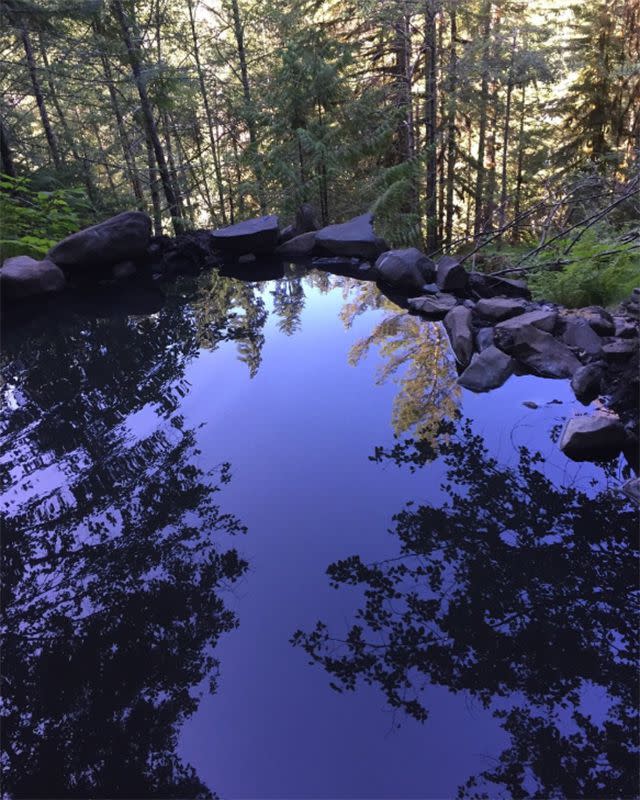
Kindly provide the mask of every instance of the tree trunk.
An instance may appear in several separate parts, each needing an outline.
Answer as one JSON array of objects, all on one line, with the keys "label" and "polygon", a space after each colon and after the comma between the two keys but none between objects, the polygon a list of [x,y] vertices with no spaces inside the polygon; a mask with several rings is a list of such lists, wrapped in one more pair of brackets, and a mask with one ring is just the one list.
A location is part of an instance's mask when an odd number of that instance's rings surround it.
[{"label": "tree trunk", "polygon": [[426,142],[426,199],[425,208],[427,220],[427,231],[426,246],[429,253],[435,252],[438,248],[437,203],[437,151],[436,130],[437,122],[436,118],[437,110],[437,58],[436,45],[437,41],[436,20],[436,0],[426,0],[425,7],[425,29],[424,46],[426,63],[425,68],[425,120]]},{"label": "tree trunk", "polygon": [[0,171],[11,178],[15,178],[16,174],[8,133],[2,117],[0,117]]},{"label": "tree trunk", "polygon": [[479,236],[482,230],[483,202],[484,202],[485,154],[489,91],[489,73],[488,62],[489,42],[491,31],[491,18],[492,0],[485,0],[482,11],[483,24],[482,31],[482,71],[479,116],[478,151],[477,160],[477,169],[475,195],[475,208],[474,235]]},{"label": "tree trunk", "polygon": [[447,250],[451,248],[454,212],[454,191],[456,156],[456,140],[457,60],[456,40],[457,36],[457,20],[455,8],[450,13],[450,39],[448,77],[448,95],[447,136],[447,166],[446,189],[446,205],[445,246]]},{"label": "tree trunk", "polygon": [[521,210],[521,199],[523,180],[524,152],[524,139],[526,108],[526,85],[522,84],[522,91],[518,143],[517,170],[514,204],[514,222],[512,238],[514,243],[518,243],[520,238],[520,226],[519,221]]},{"label": "tree trunk", "polygon": [[[499,228],[501,232],[504,227],[506,219],[507,199],[507,174],[508,152],[510,132],[512,99],[514,83],[514,66],[517,43],[517,32],[514,31],[512,42],[511,55],[507,87],[504,126],[502,149],[501,182],[499,216]],[[501,233],[498,244],[501,245],[502,241],[502,233]]]},{"label": "tree trunk", "polygon": [[154,154],[175,233],[179,234],[183,232],[183,227],[180,217],[179,203],[173,188],[165,156],[159,138],[142,72],[139,53],[132,37],[122,5],[121,0],[112,0],[112,7],[121,29],[123,39],[128,55],[132,72],[141,103],[141,107],[150,141]]},{"label": "tree trunk", "polygon": [[194,58],[207,124],[210,146],[216,181],[221,216],[223,225],[227,225],[227,218],[221,167],[215,132],[214,119],[206,87],[203,70],[200,59],[200,52],[195,23],[195,18],[193,6],[193,0],[187,0],[193,45]]}]

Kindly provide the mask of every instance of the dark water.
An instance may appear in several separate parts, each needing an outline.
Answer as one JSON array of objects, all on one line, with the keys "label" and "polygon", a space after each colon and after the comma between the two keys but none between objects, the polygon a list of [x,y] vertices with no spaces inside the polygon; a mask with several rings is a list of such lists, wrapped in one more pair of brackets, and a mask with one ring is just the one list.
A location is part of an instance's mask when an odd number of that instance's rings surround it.
[{"label": "dark water", "polygon": [[313,273],[257,285],[209,274],[168,287],[164,304],[156,296],[100,297],[7,331],[2,344],[3,409],[1,439],[3,612],[2,697],[3,792],[9,797],[160,797],[289,798],[614,797],[637,795],[637,513],[619,490],[625,466],[576,464],[564,458],[554,442],[574,404],[568,383],[514,376],[499,390],[478,397],[461,390],[442,327],[409,317],[378,294],[374,286]]}]

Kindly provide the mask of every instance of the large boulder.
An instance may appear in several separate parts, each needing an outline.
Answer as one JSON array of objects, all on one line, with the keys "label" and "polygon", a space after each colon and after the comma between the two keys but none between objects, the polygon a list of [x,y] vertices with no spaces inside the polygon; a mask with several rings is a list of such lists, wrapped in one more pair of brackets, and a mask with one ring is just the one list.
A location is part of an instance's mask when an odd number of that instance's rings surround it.
[{"label": "large boulder", "polygon": [[46,259],[40,261],[27,256],[18,256],[7,259],[0,270],[0,294],[3,300],[20,299],[58,291],[64,288],[66,282],[64,274],[60,268],[50,260]]},{"label": "large boulder", "polygon": [[471,324],[472,312],[467,308],[463,306],[456,306],[449,311],[444,318],[444,326],[448,333],[452,348],[458,362],[465,367],[469,364],[474,351],[474,338]]},{"label": "large boulder", "polygon": [[515,358],[530,371],[543,377],[556,378],[571,378],[581,365],[571,350],[563,343],[557,340],[550,334],[531,325],[513,329],[501,328],[506,323],[502,323],[495,328],[496,345],[502,350]]},{"label": "large boulder", "polygon": [[215,231],[210,234],[212,246],[223,253],[234,256],[252,253],[268,254],[273,252],[278,244],[279,236],[279,223],[277,215],[268,215],[237,223]]},{"label": "large boulder", "polygon": [[391,286],[401,288],[413,293],[421,292],[424,285],[432,282],[435,278],[436,272],[434,262],[415,248],[388,250],[381,254],[375,263],[375,268],[378,274],[379,279]]},{"label": "large boulder", "polygon": [[279,245],[276,249],[276,254],[285,258],[289,258],[293,259],[300,258],[305,258],[311,255],[316,243],[316,234],[313,230],[296,236]]},{"label": "large boulder", "polygon": [[319,230],[316,235],[316,241],[318,245],[327,251],[335,255],[375,260],[387,247],[384,241],[376,235],[373,226],[373,216],[370,212],[343,223],[331,225]]},{"label": "large boulder", "polygon": [[479,353],[474,354],[470,364],[460,376],[457,382],[462,386],[474,392],[485,392],[502,386],[514,371],[515,363],[511,357],[494,346],[490,345]]},{"label": "large boulder", "polygon": [[430,320],[442,320],[450,310],[456,306],[457,302],[456,298],[449,294],[438,294],[408,299],[408,306],[410,310]]},{"label": "large boulder", "polygon": [[596,363],[592,363],[580,367],[574,374],[571,380],[571,386],[577,399],[582,403],[587,405],[593,401],[601,392],[602,381],[604,376],[604,370],[602,364]]},{"label": "large boulder", "polygon": [[469,287],[471,291],[481,298],[491,298],[497,296],[516,298],[531,299],[531,294],[525,281],[507,279],[500,276],[496,276],[477,272],[469,272]]},{"label": "large boulder", "polygon": [[437,262],[437,276],[436,281],[441,291],[448,292],[462,292],[467,288],[468,280],[468,273],[457,258],[448,256],[444,256]]},{"label": "large boulder", "polygon": [[579,319],[569,319],[566,323],[565,329],[562,335],[562,339],[565,344],[581,353],[591,357],[597,357],[602,355],[602,340],[594,330],[585,320]]},{"label": "large boulder", "polygon": [[611,314],[601,307],[597,306],[584,307],[586,308],[567,310],[562,313],[565,320],[582,320],[589,324],[598,335],[602,336],[609,336],[614,334],[615,330],[615,324]]},{"label": "large boulder", "polygon": [[560,448],[570,459],[578,461],[604,460],[615,458],[623,449],[626,439],[625,429],[617,416],[613,415],[598,414],[591,416],[580,416],[574,417],[568,421],[562,433],[560,441]]},{"label": "large boulder", "polygon": [[508,319],[499,323],[496,327],[496,340],[499,342],[501,336],[507,337],[511,336],[514,332],[533,327],[549,333],[553,331],[557,320],[557,312],[553,310],[538,309]]},{"label": "large boulder", "polygon": [[65,238],[49,251],[47,258],[65,270],[90,270],[109,266],[128,260],[136,261],[145,257],[151,236],[151,220],[147,214],[139,211],[132,211],[119,214],[96,225],[84,229]]},{"label": "large boulder", "polygon": [[615,340],[605,343],[602,348],[605,358],[611,362],[624,362],[630,359],[637,352],[640,345],[637,339],[613,339]]},{"label": "large boulder", "polygon": [[475,308],[478,314],[490,320],[497,322],[525,313],[526,307],[526,300],[515,298],[496,297],[492,298],[480,299],[477,303]]}]

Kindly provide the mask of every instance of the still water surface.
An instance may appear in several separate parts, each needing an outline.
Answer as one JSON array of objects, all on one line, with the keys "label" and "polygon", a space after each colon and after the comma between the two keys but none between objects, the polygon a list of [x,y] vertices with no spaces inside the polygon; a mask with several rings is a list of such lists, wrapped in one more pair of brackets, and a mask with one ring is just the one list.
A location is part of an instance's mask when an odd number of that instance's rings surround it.
[{"label": "still water surface", "polygon": [[629,797],[637,790],[636,655],[637,515],[619,490],[625,467],[570,463],[556,447],[558,430],[576,405],[567,382],[516,376],[489,395],[473,395],[457,387],[455,366],[442,327],[408,316],[368,285],[316,272],[255,285],[211,274],[175,283],[162,305],[145,296],[143,311],[107,297],[7,331],[3,344],[2,480],[4,621],[2,736],[6,794],[17,797],[290,797],[447,798],[457,796]]}]

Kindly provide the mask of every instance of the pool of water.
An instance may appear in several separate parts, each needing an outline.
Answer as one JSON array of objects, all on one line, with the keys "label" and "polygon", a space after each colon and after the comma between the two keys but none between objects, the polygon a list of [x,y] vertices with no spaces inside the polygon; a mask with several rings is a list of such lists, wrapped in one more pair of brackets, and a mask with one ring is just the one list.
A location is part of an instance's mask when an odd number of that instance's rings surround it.
[{"label": "pool of water", "polygon": [[556,446],[561,425],[577,408],[568,383],[515,375],[501,388],[483,396],[462,391],[443,327],[405,314],[368,284],[315,272],[302,276],[293,272],[283,279],[253,285],[210,273],[166,287],[164,302],[142,301],[143,312],[116,297],[84,299],[8,330],[3,339],[0,485],[3,516],[3,764],[8,797],[199,797],[214,793],[225,798],[443,798],[465,796],[632,797],[637,769],[637,513],[619,489],[627,474],[625,463],[579,464],[567,460]]}]

